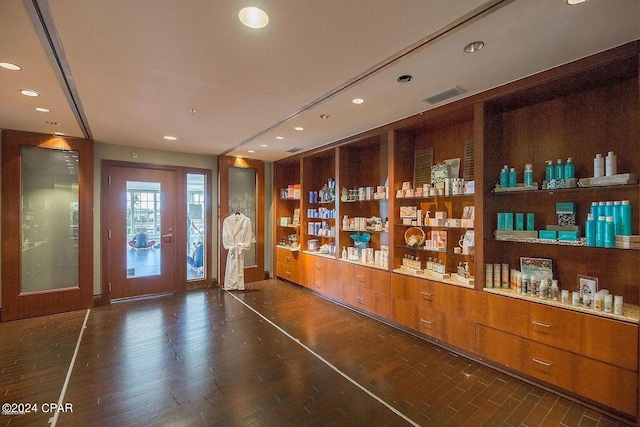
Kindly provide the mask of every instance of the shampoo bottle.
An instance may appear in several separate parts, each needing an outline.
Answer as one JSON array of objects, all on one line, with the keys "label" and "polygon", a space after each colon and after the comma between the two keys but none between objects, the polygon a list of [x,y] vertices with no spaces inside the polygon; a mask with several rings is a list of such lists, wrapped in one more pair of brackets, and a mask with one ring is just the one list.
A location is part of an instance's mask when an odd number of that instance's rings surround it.
[{"label": "shampoo bottle", "polygon": [[606,157],[605,166],[605,175],[608,176],[612,176],[617,174],[617,158],[614,153],[613,151],[609,151]]},{"label": "shampoo bottle", "polygon": [[604,233],[604,247],[611,248],[615,247],[615,237],[613,217],[609,215],[606,219]]},{"label": "shampoo bottle", "polygon": [[567,179],[575,178],[575,165],[573,162],[571,157],[569,157],[566,164],[565,163],[564,172],[564,178]]},{"label": "shampoo bottle", "polygon": [[533,184],[533,164],[529,163],[525,165],[524,176],[524,185],[527,186],[532,186]]},{"label": "shampoo bottle", "polygon": [[621,206],[621,220],[622,224],[621,231],[621,235],[630,236],[632,232],[632,227],[631,216],[632,218],[631,210],[631,206],[629,200],[623,200]]},{"label": "shampoo bottle", "polygon": [[616,235],[620,235],[622,231],[622,225],[621,210],[622,204],[621,206],[621,201],[614,201],[613,220],[614,218],[614,232]]},{"label": "shampoo bottle", "polygon": [[604,159],[601,154],[597,154],[594,160],[594,177],[601,177],[603,176],[605,171],[604,164]]},{"label": "shampoo bottle", "polygon": [[565,177],[564,174],[564,167],[561,159],[557,159],[557,163],[555,167],[554,176],[555,174],[555,179],[562,179]]},{"label": "shampoo bottle", "polygon": [[517,185],[517,178],[515,168],[511,168],[509,172],[508,179],[508,183],[509,187],[516,187]]},{"label": "shampoo bottle", "polygon": [[604,215],[600,216],[599,215],[596,225],[596,246],[599,247],[604,247],[605,233],[606,218]]},{"label": "shampoo bottle", "polygon": [[500,180],[500,185],[503,189],[509,186],[509,169],[507,165],[504,165],[503,169],[500,172],[500,177],[499,182]]}]

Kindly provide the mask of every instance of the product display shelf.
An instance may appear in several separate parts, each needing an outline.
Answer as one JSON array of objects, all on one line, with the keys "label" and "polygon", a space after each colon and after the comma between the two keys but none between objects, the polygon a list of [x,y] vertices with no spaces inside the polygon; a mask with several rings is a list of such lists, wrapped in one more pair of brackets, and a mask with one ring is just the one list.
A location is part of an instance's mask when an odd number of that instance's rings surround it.
[{"label": "product display shelf", "polygon": [[382,198],[380,199],[358,200],[340,200],[341,203],[369,203],[382,202],[386,202],[389,200],[386,198]]},{"label": "product display shelf", "polygon": [[427,225],[411,225],[405,224],[397,223],[393,226],[399,227],[403,227],[407,228],[412,227],[416,227],[432,229],[441,229],[445,230],[449,229],[454,230],[462,230],[473,229],[474,227],[443,226]]},{"label": "product display shelf", "polygon": [[563,188],[547,189],[538,189],[520,192],[504,192],[492,191],[491,194],[496,196],[503,197],[515,196],[519,195],[526,196],[540,196],[545,194],[549,195],[554,194],[570,195],[573,193],[581,194],[596,193],[606,193],[611,194],[612,191],[637,190],[640,188],[640,184],[623,184],[621,185],[605,185],[586,187]]},{"label": "product display shelf", "polygon": [[623,304],[623,314],[619,315],[589,308],[584,307],[581,305],[576,306],[572,305],[571,300],[567,303],[563,303],[559,300],[543,299],[534,296],[519,294],[515,290],[508,288],[483,288],[484,292],[496,294],[527,301],[542,304],[559,308],[597,316],[614,319],[629,323],[636,324],[640,324],[640,307],[634,304],[626,303]]},{"label": "product display shelf", "polygon": [[370,229],[368,228],[363,230],[357,229],[345,228],[341,228],[340,231],[347,232],[359,232],[378,233],[388,233],[388,230],[380,230]]},{"label": "product display shelf", "polygon": [[287,250],[292,252],[296,252],[300,251],[300,247],[298,246],[294,247],[287,245],[276,245],[276,248]]},{"label": "product display shelf", "polygon": [[587,246],[585,238],[581,238],[577,241],[564,241],[548,239],[532,238],[517,237],[495,236],[495,240],[499,241],[534,244],[551,245],[555,245],[571,247],[598,248],[596,249],[610,250],[639,251],[640,248],[631,248],[607,247]]},{"label": "product display shelf", "polygon": [[406,197],[396,197],[396,200],[400,201],[405,200],[415,200],[434,199],[434,200],[438,199],[461,198],[473,198],[475,193],[465,193],[467,194],[447,195],[435,195]]},{"label": "product display shelf", "polygon": [[456,279],[454,274],[444,278],[425,270],[423,273],[415,273],[409,272],[398,268],[393,270],[393,274],[394,273],[406,276],[429,280],[446,284],[460,287],[468,289],[474,289],[474,285],[468,284]]},{"label": "product display shelf", "polygon": [[303,250],[304,251],[300,251],[304,254],[320,257],[330,259],[335,259],[335,255],[326,253],[322,253],[317,251],[313,251]]}]

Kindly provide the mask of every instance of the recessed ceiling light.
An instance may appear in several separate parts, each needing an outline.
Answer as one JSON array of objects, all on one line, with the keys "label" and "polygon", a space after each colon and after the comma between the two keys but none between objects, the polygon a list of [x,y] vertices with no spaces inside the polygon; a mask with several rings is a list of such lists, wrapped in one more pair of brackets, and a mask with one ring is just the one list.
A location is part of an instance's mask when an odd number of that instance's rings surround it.
[{"label": "recessed ceiling light", "polygon": [[44,123],[51,125],[58,126],[59,124],[58,122],[48,121],[47,121]]},{"label": "recessed ceiling light", "polygon": [[261,147],[267,147],[267,144],[261,144]]},{"label": "recessed ceiling light", "polygon": [[13,71],[17,71],[21,70],[21,67],[15,64],[6,62],[0,62],[0,67]]},{"label": "recessed ceiling light", "polygon": [[164,136],[165,141],[166,140],[173,141],[177,140],[177,137],[173,136],[166,135],[168,136]]},{"label": "recessed ceiling light", "polygon": [[48,113],[50,112],[50,110],[46,108],[40,107],[36,107],[35,110],[39,112]]},{"label": "recessed ceiling light", "polygon": [[281,136],[276,136],[275,138],[279,140],[283,140],[285,138]]},{"label": "recessed ceiling light", "polygon": [[405,74],[406,75],[402,75],[397,78],[397,82],[402,83],[406,83],[411,81],[413,77],[411,75]]},{"label": "recessed ceiling light", "polygon": [[304,130],[304,128],[299,126],[294,128],[296,131],[300,131]]},{"label": "recessed ceiling light", "polygon": [[477,41],[470,43],[464,47],[464,52],[469,53],[474,53],[478,51],[484,47],[484,42],[480,41]]},{"label": "recessed ceiling light", "polygon": [[262,10],[256,7],[247,7],[242,9],[241,9],[238,16],[241,22],[246,26],[251,28],[258,29],[265,27],[269,23],[269,18],[267,14]]},{"label": "recessed ceiling light", "polygon": [[39,96],[39,93],[33,90],[25,89],[23,89],[20,91],[23,95],[28,96],[35,97]]},{"label": "recessed ceiling light", "polygon": [[61,136],[65,136],[65,133],[61,132],[54,132],[54,135]]},{"label": "recessed ceiling light", "polygon": [[364,99],[360,98],[356,98],[352,100],[352,103],[356,104],[360,104],[364,103]]},{"label": "recessed ceiling light", "polygon": [[569,5],[575,5],[580,4],[585,2],[587,0],[568,0],[565,2]]},{"label": "recessed ceiling light", "polygon": [[322,119],[329,119],[331,116],[327,114],[321,114],[320,117]]},{"label": "recessed ceiling light", "polygon": [[255,153],[255,151],[253,150],[248,150],[248,153]]}]

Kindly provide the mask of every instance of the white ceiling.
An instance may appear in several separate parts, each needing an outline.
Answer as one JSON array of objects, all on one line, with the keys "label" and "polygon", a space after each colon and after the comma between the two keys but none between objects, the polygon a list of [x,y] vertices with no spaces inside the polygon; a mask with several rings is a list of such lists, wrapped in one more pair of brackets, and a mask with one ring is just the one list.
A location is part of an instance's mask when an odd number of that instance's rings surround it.
[{"label": "white ceiling", "polygon": [[[274,0],[0,0],[0,61],[19,64],[22,71],[0,70],[0,128],[46,133],[63,132],[69,136],[89,136],[101,143],[211,155],[230,154],[272,161],[292,155],[286,151],[294,147],[307,150],[437,107],[422,100],[458,85],[467,91],[449,102],[640,38],[640,0],[588,0],[580,5],[568,6],[564,0]],[[249,5],[261,6],[270,16],[269,26],[260,30],[245,28],[236,17],[240,9]],[[52,65],[50,47],[43,47],[38,14],[49,32],[63,72]],[[477,40],[485,41],[485,48],[471,55],[463,52],[464,45]],[[40,92],[39,98],[29,98],[18,93],[23,87]],[[412,74],[413,80],[402,85],[395,80],[402,74]],[[350,103],[355,96],[366,100],[361,106]],[[34,107],[47,107],[51,113],[36,113]],[[174,143],[163,139],[164,134],[178,137]],[[71,88],[66,92],[60,76],[64,77]],[[323,121],[320,114],[329,114],[331,118]]]}]

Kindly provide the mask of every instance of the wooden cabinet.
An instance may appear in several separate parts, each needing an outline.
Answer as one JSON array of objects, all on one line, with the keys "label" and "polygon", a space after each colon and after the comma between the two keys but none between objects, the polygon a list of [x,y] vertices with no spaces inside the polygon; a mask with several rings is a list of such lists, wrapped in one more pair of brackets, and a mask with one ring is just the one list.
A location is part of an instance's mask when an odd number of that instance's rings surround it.
[{"label": "wooden cabinet", "polygon": [[277,276],[279,277],[297,284],[302,284],[304,280],[304,269],[302,265],[302,259],[303,255],[298,251],[294,251],[284,248],[276,248]]},{"label": "wooden cabinet", "polygon": [[303,285],[320,293],[334,299],[338,299],[338,289],[337,276],[336,261],[327,257],[311,255],[306,254],[305,269],[305,282]]},{"label": "wooden cabinet", "polygon": [[[477,351],[478,355],[542,381],[578,394],[598,403],[630,415],[637,415],[637,371],[629,370],[531,340],[515,335],[478,324],[477,331]],[[624,347],[620,346],[618,350],[622,353]]]},{"label": "wooden cabinet", "polygon": [[338,298],[342,301],[356,308],[386,319],[390,319],[391,303],[391,276],[389,272],[375,268],[358,265],[351,263],[338,261],[338,281],[339,285]]}]

